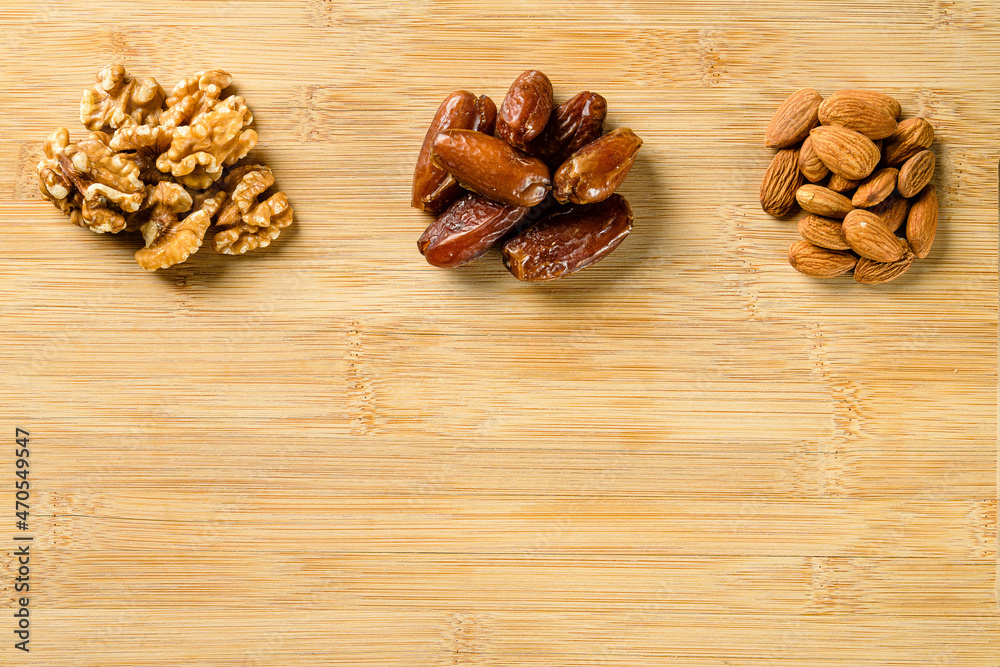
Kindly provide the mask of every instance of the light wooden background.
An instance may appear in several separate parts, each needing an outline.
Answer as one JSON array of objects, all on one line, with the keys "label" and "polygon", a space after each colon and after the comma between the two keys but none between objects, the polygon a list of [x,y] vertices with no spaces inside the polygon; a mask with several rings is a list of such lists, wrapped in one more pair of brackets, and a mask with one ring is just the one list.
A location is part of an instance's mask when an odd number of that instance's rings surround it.
[{"label": "light wooden background", "polygon": [[[996,604],[997,172],[1000,105],[998,1],[870,2],[607,2],[444,0],[421,2],[4,2],[0,13],[0,407],[0,507],[12,506],[13,431],[18,425],[33,434],[32,653],[13,651],[11,614],[0,613],[0,662],[4,665],[1000,665],[1000,624]],[[460,87],[501,98],[513,76],[532,66],[548,72],[561,99],[588,88],[608,97],[611,126],[631,126],[646,142],[624,191],[635,211],[635,232],[612,258],[576,277],[548,285],[518,284],[494,256],[448,273],[425,265],[414,244],[428,220],[408,207],[411,168],[427,123],[442,97]],[[37,194],[33,169],[44,136],[60,124],[79,136],[78,101],[99,67],[111,61],[168,85],[199,68],[225,67],[255,112],[262,150],[296,210],[297,224],[266,252],[236,260],[204,251],[176,270],[147,275],[132,262],[136,239],[101,237],[72,226]],[[760,213],[756,188],[771,155],[761,144],[771,110],[790,92],[807,84],[827,93],[852,85],[898,95],[906,115],[924,114],[937,128],[942,222],[934,252],[898,283],[874,289],[799,276],[785,264],[795,227]],[[10,557],[0,564],[4,610],[12,603]],[[9,550],[13,509],[0,513],[0,542]]]}]

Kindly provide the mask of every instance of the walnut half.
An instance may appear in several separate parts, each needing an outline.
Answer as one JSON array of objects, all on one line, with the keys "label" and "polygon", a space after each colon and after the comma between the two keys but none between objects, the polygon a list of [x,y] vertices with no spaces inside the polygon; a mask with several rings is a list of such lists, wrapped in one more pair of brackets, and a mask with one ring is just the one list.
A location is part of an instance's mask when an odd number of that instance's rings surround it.
[{"label": "walnut half", "polygon": [[252,115],[242,99],[234,96],[219,103],[211,110],[192,119],[192,124],[174,128],[170,148],[157,159],[156,167],[161,171],[169,172],[181,183],[195,189],[204,189],[220,178],[224,167],[232,165],[247,155],[257,142],[257,133],[251,129],[245,129],[252,121]]},{"label": "walnut half", "polygon": [[216,224],[221,229],[214,235],[213,246],[216,251],[225,254],[240,255],[255,249],[268,246],[293,220],[293,211],[284,192],[277,192],[266,200],[258,203],[258,197],[274,183],[273,173],[268,167],[261,165],[243,165],[232,170],[224,179],[224,186],[229,193],[229,197],[219,214]]},{"label": "walnut half", "polygon": [[193,202],[191,195],[181,186],[175,183],[161,182],[154,189],[150,197],[152,208],[149,220],[141,228],[146,246],[135,253],[136,263],[148,270],[155,270],[169,267],[184,261],[201,247],[206,232],[211,223],[211,217],[218,209],[225,197],[225,193],[221,192],[203,201],[197,210],[182,219],[178,215],[191,209]]},{"label": "walnut half", "polygon": [[137,80],[129,78],[124,67],[120,65],[111,65],[103,68],[98,72],[96,83],[84,92],[81,102],[80,113],[81,121],[87,129],[94,131],[104,130],[108,126],[115,128],[138,124],[157,124],[165,97],[165,93],[155,79],[149,78]]}]

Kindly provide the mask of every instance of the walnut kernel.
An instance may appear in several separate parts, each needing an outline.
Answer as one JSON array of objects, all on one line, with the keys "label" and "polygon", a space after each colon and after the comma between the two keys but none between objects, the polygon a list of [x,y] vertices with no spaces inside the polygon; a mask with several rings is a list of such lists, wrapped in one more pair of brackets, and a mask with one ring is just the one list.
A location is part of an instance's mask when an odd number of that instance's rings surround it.
[{"label": "walnut kernel", "polygon": [[157,124],[165,95],[159,84],[151,77],[138,80],[129,78],[123,66],[119,65],[111,65],[103,68],[98,72],[97,81],[91,88],[85,90],[81,102],[81,121],[87,129],[94,131],[102,130],[109,126],[115,128],[137,124]]}]

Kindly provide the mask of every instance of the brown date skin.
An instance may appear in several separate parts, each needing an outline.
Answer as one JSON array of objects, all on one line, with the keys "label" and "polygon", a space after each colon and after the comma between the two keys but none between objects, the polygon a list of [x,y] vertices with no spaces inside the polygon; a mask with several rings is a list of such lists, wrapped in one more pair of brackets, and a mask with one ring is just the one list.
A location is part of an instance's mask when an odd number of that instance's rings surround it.
[{"label": "brown date skin", "polygon": [[552,168],[556,169],[574,153],[603,135],[603,126],[607,111],[607,102],[601,95],[586,91],[578,94],[554,109],[546,126],[542,133],[527,145],[526,152],[543,160]]},{"label": "brown date skin", "polygon": [[523,221],[531,209],[527,207],[519,207],[504,205],[475,194],[469,194],[457,200],[428,227],[418,241],[418,248],[431,265],[442,268],[454,268],[472,261],[484,254],[499,240]]},{"label": "brown date skin", "polygon": [[600,203],[589,205],[575,205],[547,217],[503,245],[502,252],[504,264],[517,279],[531,282],[553,280],[589,267],[612,252],[627,236],[632,226],[632,212],[627,201],[621,195],[612,195]]},{"label": "brown date skin", "polygon": [[462,194],[462,189],[451,175],[431,163],[430,156],[431,145],[438,132],[445,129],[471,129],[489,134],[494,131],[497,109],[493,101],[487,96],[478,97],[467,91],[458,91],[448,96],[440,106],[426,134],[414,171],[411,206],[437,214]]},{"label": "brown date skin", "polygon": [[537,70],[527,70],[515,79],[502,102],[497,119],[496,130],[498,136],[519,149],[525,149],[527,142],[541,134],[549,120],[553,105],[553,90],[551,82],[545,74]]},{"label": "brown date skin", "polygon": [[554,177],[554,195],[560,203],[570,202],[577,204],[596,203],[608,198],[624,181],[636,158],[637,153],[643,141],[628,128],[619,128],[588,144],[576,152],[559,167]]},{"label": "brown date skin", "polygon": [[451,174],[465,188],[497,202],[513,206],[530,207],[540,203],[551,189],[550,169],[540,160],[527,156],[500,139],[472,130],[451,129],[439,132],[431,144],[431,162]]}]

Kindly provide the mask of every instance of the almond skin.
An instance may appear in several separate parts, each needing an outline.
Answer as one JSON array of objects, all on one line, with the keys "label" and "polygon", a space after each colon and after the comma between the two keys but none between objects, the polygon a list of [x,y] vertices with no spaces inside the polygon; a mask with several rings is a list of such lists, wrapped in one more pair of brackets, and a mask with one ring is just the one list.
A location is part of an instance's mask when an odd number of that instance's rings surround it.
[{"label": "almond skin", "polygon": [[853,91],[847,90],[836,93],[822,102],[819,109],[819,120],[824,125],[839,125],[856,131],[873,140],[882,139],[891,135],[895,130],[897,125],[896,118],[885,105],[868,95],[857,94],[866,91]]},{"label": "almond skin", "polygon": [[853,251],[863,257],[882,263],[894,262],[902,258],[907,250],[906,242],[893,234],[885,225],[880,218],[871,212],[860,209],[856,209],[846,216],[843,225],[844,233]]},{"label": "almond skin", "polygon": [[907,216],[910,206],[910,201],[896,193],[894,193],[880,203],[868,209],[880,218],[889,230],[895,233],[907,220]]},{"label": "almond skin", "polygon": [[848,98],[872,107],[876,107],[894,119],[898,119],[901,112],[901,106],[899,102],[890,96],[880,92],[863,89],[842,89],[834,93],[830,98],[839,99]]},{"label": "almond skin", "polygon": [[842,221],[809,214],[798,221],[798,230],[801,237],[814,245],[831,250],[849,250],[850,246],[843,231]]},{"label": "almond skin", "polygon": [[858,187],[862,181],[861,179],[855,180],[847,179],[838,174],[832,174],[827,184],[827,187],[832,190],[843,194],[851,191]]},{"label": "almond skin", "polygon": [[850,199],[825,187],[813,184],[806,184],[797,189],[795,197],[801,207],[808,212],[820,216],[834,218],[843,218],[854,208]]},{"label": "almond skin", "polygon": [[862,284],[880,284],[892,281],[904,274],[910,267],[915,257],[912,252],[906,252],[901,259],[890,263],[876,262],[866,258],[861,258],[855,267],[854,276],[855,281]]},{"label": "almond skin", "polygon": [[805,178],[811,182],[816,183],[820,181],[830,173],[826,166],[815,152],[812,145],[812,137],[807,137],[800,148],[799,152],[798,163],[799,169]]},{"label": "almond skin", "polygon": [[762,180],[760,188],[760,202],[763,210],[770,215],[780,218],[788,215],[794,211],[796,206],[796,192],[802,184],[803,178],[798,168],[798,149],[782,149],[775,155]]},{"label": "almond skin", "polygon": [[853,205],[858,208],[866,208],[877,205],[892,193],[896,187],[899,170],[892,168],[886,168],[877,172],[859,186],[852,199]]},{"label": "almond skin", "polygon": [[915,256],[922,259],[928,255],[934,241],[938,219],[938,203],[936,191],[933,185],[927,185],[913,202],[909,211],[906,228],[906,235]]},{"label": "almond skin", "polygon": [[884,161],[888,166],[899,166],[921,151],[930,148],[934,139],[934,130],[928,121],[922,118],[912,118],[899,123],[895,132],[887,138],[883,149]]},{"label": "almond skin", "polygon": [[807,137],[810,130],[819,124],[818,111],[823,98],[815,89],[805,88],[795,92],[780,105],[769,124],[765,136],[765,146],[773,148],[786,148],[794,145]]},{"label": "almond skin", "polygon": [[871,174],[880,161],[881,155],[872,140],[860,133],[840,126],[832,125],[817,127],[810,131],[810,135],[813,139],[813,148],[827,167],[832,171],[848,179],[863,179]]},{"label": "almond skin", "polygon": [[813,277],[828,278],[842,275],[853,269],[858,260],[854,255],[848,252],[827,249],[816,246],[806,241],[798,241],[791,245],[789,251],[789,262],[793,268],[802,273]]},{"label": "almond skin", "polygon": [[932,150],[922,150],[904,163],[899,172],[898,185],[899,194],[907,198],[915,196],[928,184],[933,176],[936,164],[936,156]]}]

